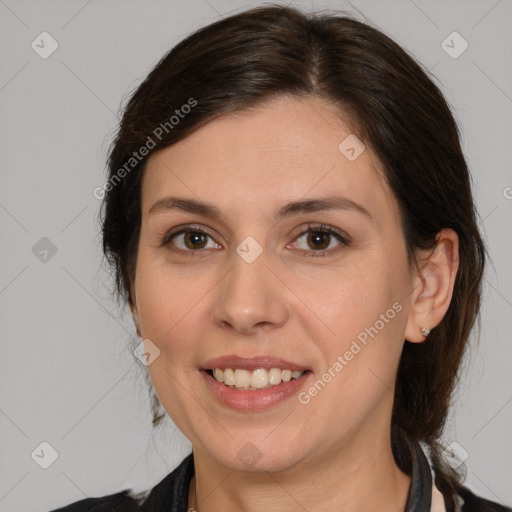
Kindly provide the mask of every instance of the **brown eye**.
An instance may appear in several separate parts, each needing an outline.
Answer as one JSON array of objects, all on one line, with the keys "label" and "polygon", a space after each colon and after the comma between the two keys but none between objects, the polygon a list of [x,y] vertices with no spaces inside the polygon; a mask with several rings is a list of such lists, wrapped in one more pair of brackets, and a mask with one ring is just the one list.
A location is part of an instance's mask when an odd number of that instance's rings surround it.
[{"label": "brown eye", "polygon": [[311,231],[307,237],[307,241],[311,248],[314,250],[324,249],[328,247],[332,236],[328,233],[323,231]]},{"label": "brown eye", "polygon": [[323,224],[318,226],[309,225],[307,230],[303,231],[296,239],[295,244],[300,251],[304,252],[306,256],[327,256],[340,250],[341,249],[350,245],[350,237],[346,234]]},{"label": "brown eye", "polygon": [[205,247],[207,240],[207,235],[201,232],[189,231],[184,234],[184,242],[186,246],[190,249],[199,249]]},{"label": "brown eye", "polygon": [[164,236],[160,243],[160,247],[165,247],[176,252],[188,253],[199,252],[204,249],[221,249],[222,247],[214,241],[211,235],[201,229],[195,228],[195,226],[184,226],[182,229],[173,231]]}]

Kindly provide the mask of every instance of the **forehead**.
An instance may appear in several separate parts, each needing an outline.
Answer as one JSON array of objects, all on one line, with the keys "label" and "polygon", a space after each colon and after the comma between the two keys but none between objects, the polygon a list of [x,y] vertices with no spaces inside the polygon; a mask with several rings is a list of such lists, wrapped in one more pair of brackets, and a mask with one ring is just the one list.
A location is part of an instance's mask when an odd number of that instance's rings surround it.
[{"label": "forehead", "polygon": [[305,197],[336,193],[341,193],[353,200],[368,205],[368,209],[394,207],[388,188],[378,161],[368,147],[364,147],[352,132],[348,122],[341,117],[339,110],[327,101],[317,98],[300,99],[292,98],[279,98],[254,109],[224,115],[211,121],[181,141],[156,153],[149,159],[145,172],[142,190],[142,209],[147,211],[153,202],[164,196],[181,194],[190,197],[220,201],[227,208],[259,207]]}]

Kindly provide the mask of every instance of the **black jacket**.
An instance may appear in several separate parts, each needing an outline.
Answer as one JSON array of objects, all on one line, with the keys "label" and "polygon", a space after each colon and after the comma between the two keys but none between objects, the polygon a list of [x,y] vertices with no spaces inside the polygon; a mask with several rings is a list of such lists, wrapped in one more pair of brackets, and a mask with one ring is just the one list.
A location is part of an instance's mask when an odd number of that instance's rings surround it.
[{"label": "black jacket", "polygon": [[[50,512],[129,512],[133,511],[146,512],[187,512],[189,485],[194,472],[193,455],[190,454],[170,473],[154,487],[141,505],[130,494],[129,490],[98,498],[88,498]],[[412,478],[405,512],[430,512],[431,508],[432,485],[432,476],[429,463],[420,445],[416,443],[412,449]],[[512,512],[512,509],[487,500],[477,496],[465,487],[460,487],[454,492],[458,502],[463,501],[460,512]],[[447,512],[458,512],[457,508],[452,510],[447,507]]]}]

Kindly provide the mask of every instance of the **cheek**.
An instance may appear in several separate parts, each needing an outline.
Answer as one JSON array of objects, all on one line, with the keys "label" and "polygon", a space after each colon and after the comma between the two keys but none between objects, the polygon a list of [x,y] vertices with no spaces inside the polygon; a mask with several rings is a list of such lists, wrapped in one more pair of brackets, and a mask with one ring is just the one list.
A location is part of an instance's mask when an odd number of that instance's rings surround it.
[{"label": "cheek", "polygon": [[190,350],[188,338],[192,339],[197,325],[196,315],[205,307],[203,303],[208,290],[207,284],[204,279],[193,279],[180,272],[179,268],[170,271],[168,265],[159,261],[150,255],[140,254],[137,267],[136,280],[136,296],[139,319],[142,337],[149,339],[158,346],[163,355],[169,354],[173,356],[170,360],[175,361],[184,353]]},{"label": "cheek", "polygon": [[385,313],[397,301],[401,301],[405,284],[399,274],[401,267],[405,273],[405,268],[398,262],[389,270],[391,266],[385,263],[386,258],[368,258],[354,257],[352,261],[348,261],[336,268],[318,269],[295,277],[297,294],[304,298],[304,302],[311,306],[311,310],[331,328],[331,334],[338,336],[346,334],[354,335],[354,329],[362,329],[373,324],[379,319],[379,315]]},{"label": "cheek", "polygon": [[389,382],[393,381],[403,344],[403,339],[407,318],[405,299],[407,294],[408,270],[406,258],[400,254],[388,254],[370,254],[364,258],[355,258],[351,263],[332,272],[322,278],[318,273],[303,281],[303,296],[307,296],[311,308],[329,329],[318,341],[322,346],[324,368],[330,368],[342,356],[344,367],[350,367],[350,378],[353,383],[359,379],[367,379],[370,368],[385,381]]},{"label": "cheek", "polygon": [[[402,293],[403,283],[396,271],[388,272],[385,265],[377,262],[372,265],[367,261],[359,265],[352,266],[350,272],[333,275],[331,280],[326,282],[322,293],[312,285],[309,292],[317,294],[311,298],[322,319],[332,332],[316,339],[322,356],[315,380],[302,396],[303,400],[311,399],[316,412],[327,422],[333,425],[347,425],[347,418],[352,418],[352,426],[360,425],[374,411],[382,411],[381,405],[390,401],[402,348],[407,315]],[[325,386],[317,381],[330,382]]]},{"label": "cheek", "polygon": [[202,323],[197,316],[204,314],[205,297],[209,288],[205,285],[204,280],[194,280],[177,270],[170,272],[168,265],[163,265],[151,255],[140,254],[136,273],[136,297],[142,338],[148,339],[158,347],[159,355],[147,368],[153,387],[166,413],[171,417],[178,428],[185,432],[191,431],[188,418],[195,416],[190,413],[191,393],[190,385],[191,379],[197,379],[197,350],[195,346],[200,336],[198,329]]}]

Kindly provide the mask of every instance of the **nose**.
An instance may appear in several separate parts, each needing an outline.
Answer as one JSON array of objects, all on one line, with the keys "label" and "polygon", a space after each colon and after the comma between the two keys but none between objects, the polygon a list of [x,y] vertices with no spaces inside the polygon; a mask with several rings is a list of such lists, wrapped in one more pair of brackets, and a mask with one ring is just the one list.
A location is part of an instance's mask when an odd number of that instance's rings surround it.
[{"label": "nose", "polygon": [[254,262],[248,263],[235,252],[232,257],[233,263],[231,269],[219,284],[218,295],[215,300],[214,313],[215,323],[223,329],[230,329],[240,334],[250,335],[255,334],[262,330],[266,331],[283,326],[289,317],[289,312],[286,294],[287,290],[284,284],[268,266],[268,260],[263,252]]}]

